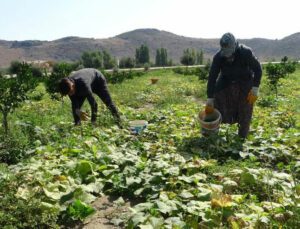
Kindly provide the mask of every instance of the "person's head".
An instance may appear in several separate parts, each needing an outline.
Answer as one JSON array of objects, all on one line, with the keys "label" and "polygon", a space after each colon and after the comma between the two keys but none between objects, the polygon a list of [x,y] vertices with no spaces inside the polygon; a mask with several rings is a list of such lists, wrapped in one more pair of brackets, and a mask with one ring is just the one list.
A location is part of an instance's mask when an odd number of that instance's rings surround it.
[{"label": "person's head", "polygon": [[60,92],[62,96],[69,95],[71,96],[72,95],[75,93],[75,85],[73,81],[72,81],[68,78],[64,78],[60,80],[59,85],[59,92]]},{"label": "person's head", "polygon": [[220,40],[221,56],[226,58],[229,59],[233,58],[235,50],[236,50],[237,43],[235,38],[233,34],[229,33],[225,33],[221,38]]}]

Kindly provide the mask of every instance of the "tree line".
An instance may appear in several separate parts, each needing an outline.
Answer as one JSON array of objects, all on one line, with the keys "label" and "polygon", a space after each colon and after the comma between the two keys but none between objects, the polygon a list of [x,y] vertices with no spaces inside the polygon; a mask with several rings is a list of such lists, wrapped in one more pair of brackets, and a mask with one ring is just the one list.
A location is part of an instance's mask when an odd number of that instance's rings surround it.
[{"label": "tree line", "polygon": [[[91,67],[99,69],[127,68],[156,66],[159,67],[169,66],[173,66],[173,59],[169,58],[167,49],[162,47],[156,50],[155,60],[154,63],[151,63],[150,56],[150,51],[148,46],[143,43],[140,47],[136,48],[134,57],[123,57],[119,60],[112,56],[106,51],[98,51],[84,52],[81,57],[80,61],[83,67]],[[180,59],[180,63],[183,65],[196,65],[203,64],[204,60],[204,54],[202,50],[196,50],[188,48],[184,50],[181,58]]]}]

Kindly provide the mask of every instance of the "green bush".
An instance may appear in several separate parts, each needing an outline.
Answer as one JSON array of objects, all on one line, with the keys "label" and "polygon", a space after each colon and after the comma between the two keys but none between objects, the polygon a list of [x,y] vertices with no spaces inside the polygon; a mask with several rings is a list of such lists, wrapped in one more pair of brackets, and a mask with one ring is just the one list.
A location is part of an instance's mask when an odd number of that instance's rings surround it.
[{"label": "green bush", "polygon": [[18,138],[9,133],[10,134],[4,134],[0,135],[0,142],[1,140],[0,149],[0,163],[15,164],[25,157],[26,153],[27,145],[28,143],[26,137],[20,135]]},{"label": "green bush", "polygon": [[38,83],[37,78],[33,77],[32,70],[31,66],[25,63],[21,63],[18,67],[17,73],[15,77],[8,78],[0,77],[0,95],[1,93],[0,102],[0,111],[2,114],[2,119],[3,127],[6,133],[8,133],[8,115],[12,113],[18,107],[28,98],[27,94],[31,91],[36,87]]},{"label": "green bush", "polygon": [[182,67],[174,68],[173,71],[174,72],[178,74],[187,75],[194,75],[198,76],[198,79],[201,80],[207,80],[208,78],[209,71],[210,67],[210,63],[208,63],[204,68],[200,67],[192,68]]},{"label": "green bush", "polygon": [[[19,179],[9,174],[5,174],[7,179],[3,179],[4,175],[0,177],[0,203],[1,207],[0,212],[0,222],[1,228],[59,228],[57,224],[56,224],[59,212],[59,208],[53,205],[45,203],[38,199],[33,196],[20,198],[19,196],[22,195]],[[1,175],[2,174],[6,171],[1,171]]]},{"label": "green bush", "polygon": [[289,58],[285,57],[282,59],[280,64],[276,64],[268,63],[266,66],[266,71],[268,82],[270,86],[271,90],[275,91],[276,96],[277,98],[278,92],[278,88],[280,79],[283,78],[296,71],[296,62],[287,61],[289,60],[287,59]]},{"label": "green bush", "polygon": [[143,75],[144,74],[143,72],[135,71],[113,71],[112,73],[104,72],[105,77],[107,81],[108,82],[113,84],[120,83],[127,79],[133,79],[134,77],[138,77]]},{"label": "green bush", "polygon": [[120,68],[131,68],[135,67],[135,62],[134,58],[128,57],[124,57],[122,58],[121,59],[119,65]]}]

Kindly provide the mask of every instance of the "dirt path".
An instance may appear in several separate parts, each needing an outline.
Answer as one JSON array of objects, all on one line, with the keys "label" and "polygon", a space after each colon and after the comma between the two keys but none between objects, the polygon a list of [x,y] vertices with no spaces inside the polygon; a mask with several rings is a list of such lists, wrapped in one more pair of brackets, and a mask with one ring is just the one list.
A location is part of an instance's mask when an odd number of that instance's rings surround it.
[{"label": "dirt path", "polygon": [[115,198],[111,198],[107,196],[105,196],[98,198],[94,203],[93,201],[92,206],[96,209],[96,213],[95,213],[87,219],[85,221],[82,225],[79,225],[75,228],[80,229],[117,229],[124,228],[121,223],[120,226],[118,226],[114,225],[112,221],[115,218],[119,218],[123,214],[127,212],[129,213],[129,209],[127,209],[131,206],[130,202],[126,202],[120,206],[113,202],[117,199]]}]

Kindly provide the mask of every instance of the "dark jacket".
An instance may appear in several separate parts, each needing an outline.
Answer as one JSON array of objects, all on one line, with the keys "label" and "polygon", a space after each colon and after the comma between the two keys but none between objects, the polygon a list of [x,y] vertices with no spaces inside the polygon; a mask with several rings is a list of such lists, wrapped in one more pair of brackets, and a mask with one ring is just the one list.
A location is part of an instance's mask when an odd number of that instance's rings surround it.
[{"label": "dark jacket", "polygon": [[249,83],[250,81],[253,87],[259,87],[262,74],[262,69],[260,63],[254,55],[250,48],[244,45],[238,45],[234,54],[234,61],[231,63],[227,61],[225,57],[222,57],[220,51],[217,52],[213,58],[213,61],[210,69],[208,82],[207,87],[207,98],[213,98],[215,93],[225,88],[233,83],[240,83],[242,84],[246,82]]},{"label": "dark jacket", "polygon": [[114,115],[118,117],[118,112],[116,108],[111,99],[107,86],[105,78],[101,73],[101,72],[96,69],[90,68],[85,68],[72,73],[70,75],[68,78],[75,83],[75,95],[69,96],[71,100],[72,104],[72,110],[75,124],[80,123],[80,118],[76,110],[80,110],[81,107],[86,99],[87,99],[91,107],[92,113],[92,122],[96,121],[97,108],[97,104],[95,99],[93,93],[97,94]]}]

